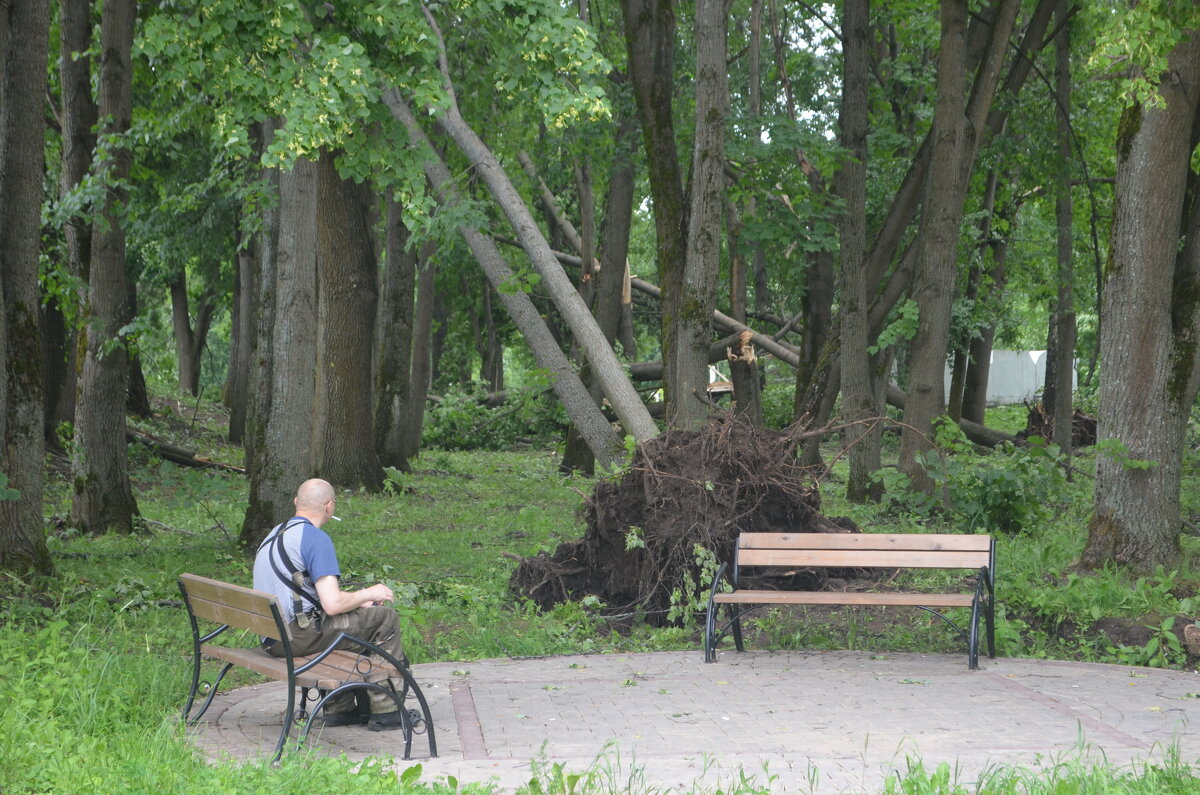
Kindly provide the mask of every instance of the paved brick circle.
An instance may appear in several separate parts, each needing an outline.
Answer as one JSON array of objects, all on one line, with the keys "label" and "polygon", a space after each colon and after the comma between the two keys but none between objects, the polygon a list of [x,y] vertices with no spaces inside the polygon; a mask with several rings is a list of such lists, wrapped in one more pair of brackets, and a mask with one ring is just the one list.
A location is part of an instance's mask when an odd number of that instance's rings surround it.
[{"label": "paved brick circle", "polygon": [[[427,663],[413,667],[434,715],[440,757],[429,760],[423,737],[415,738],[412,761],[401,761],[402,741],[398,732],[373,733],[358,727],[329,729],[308,741],[316,753],[359,758],[393,756],[397,770],[420,762],[425,782],[452,775],[464,782],[494,782],[509,791],[531,778],[531,759],[540,758],[578,773],[593,767],[618,791],[640,781],[651,787],[709,790],[737,780],[739,769],[779,792],[875,792],[889,773],[905,769],[908,758],[920,758],[928,769],[947,761],[961,783],[970,787],[988,767],[1007,763],[1044,771],[1059,762],[1082,759],[1122,766],[1159,758],[1174,744],[1187,764],[1200,761],[1200,674],[1095,664],[1015,659],[981,660],[981,670],[968,671],[964,655],[870,654],[851,652],[722,652],[716,664],[705,664],[699,651]],[[192,736],[209,757],[259,758],[271,752],[278,734],[285,688],[274,683],[239,689],[219,697]]]}]

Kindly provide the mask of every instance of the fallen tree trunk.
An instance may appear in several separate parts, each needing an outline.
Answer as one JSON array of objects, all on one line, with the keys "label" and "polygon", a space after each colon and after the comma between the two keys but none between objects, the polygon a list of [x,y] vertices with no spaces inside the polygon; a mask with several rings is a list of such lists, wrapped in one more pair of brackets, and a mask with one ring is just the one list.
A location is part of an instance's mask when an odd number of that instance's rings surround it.
[{"label": "fallen tree trunk", "polygon": [[[964,419],[960,419],[958,423],[969,440],[976,444],[988,447],[994,447],[1000,443],[1005,441],[1015,444],[1023,443],[1017,436]],[[901,390],[893,385],[888,385],[886,400],[888,404],[903,410],[905,408],[906,394]]]},{"label": "fallen tree trunk", "polygon": [[245,475],[246,470],[241,467],[225,464],[201,457],[192,452],[146,433],[127,427],[126,432],[127,439],[141,444],[149,448],[162,458],[180,465],[198,468],[217,469]]}]

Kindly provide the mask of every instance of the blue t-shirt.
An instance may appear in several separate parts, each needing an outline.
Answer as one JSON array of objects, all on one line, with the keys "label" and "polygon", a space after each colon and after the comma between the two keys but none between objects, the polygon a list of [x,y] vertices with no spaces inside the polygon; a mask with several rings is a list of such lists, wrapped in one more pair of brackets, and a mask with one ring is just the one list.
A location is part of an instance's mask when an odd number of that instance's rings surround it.
[{"label": "blue t-shirt", "polygon": [[278,598],[285,622],[291,622],[295,613],[294,602],[298,594],[281,578],[288,578],[291,574],[279,550],[278,535],[283,534],[283,551],[295,567],[309,575],[302,589],[306,594],[301,600],[301,610],[306,613],[320,604],[313,584],[323,576],[340,576],[340,569],[333,543],[329,535],[306,519],[294,517],[287,522],[275,527],[259,547],[253,567],[253,589],[275,594]]}]

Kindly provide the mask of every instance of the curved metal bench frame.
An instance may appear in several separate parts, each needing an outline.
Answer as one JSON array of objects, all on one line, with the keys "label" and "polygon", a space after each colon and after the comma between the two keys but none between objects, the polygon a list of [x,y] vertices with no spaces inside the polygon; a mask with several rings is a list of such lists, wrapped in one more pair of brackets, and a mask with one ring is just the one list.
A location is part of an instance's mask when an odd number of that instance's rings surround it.
[{"label": "curved metal bench frame", "polygon": [[[193,654],[191,685],[181,717],[185,725],[195,725],[209,709],[226,674],[235,666],[243,667],[287,683],[288,695],[281,730],[271,761],[279,761],[294,723],[300,726],[296,745],[302,745],[310,732],[314,721],[332,697],[347,692],[381,691],[394,701],[401,718],[405,743],[403,759],[409,760],[416,726],[404,704],[410,691],[418,703],[427,736],[430,757],[437,757],[435,729],[428,704],[405,659],[398,659],[372,642],[341,632],[327,648],[314,656],[298,657],[292,654],[290,633],[274,595],[186,573],[178,581],[192,628]],[[283,657],[275,657],[260,648],[215,647],[210,642],[230,629],[247,630],[282,643]],[[213,683],[201,682],[201,669],[204,656],[225,661]],[[201,636],[198,618],[219,623],[215,629]],[[388,677],[399,676],[404,684],[399,694],[391,687]],[[200,691],[207,690],[205,700],[193,715],[193,707]],[[356,654],[337,647],[351,643],[363,650]],[[366,653],[377,654],[386,665],[369,658]],[[310,699],[315,700],[310,714],[307,708]],[[332,688],[317,685],[339,682]],[[297,689],[300,693],[299,709],[296,703]],[[385,682],[372,681],[376,677]]]}]

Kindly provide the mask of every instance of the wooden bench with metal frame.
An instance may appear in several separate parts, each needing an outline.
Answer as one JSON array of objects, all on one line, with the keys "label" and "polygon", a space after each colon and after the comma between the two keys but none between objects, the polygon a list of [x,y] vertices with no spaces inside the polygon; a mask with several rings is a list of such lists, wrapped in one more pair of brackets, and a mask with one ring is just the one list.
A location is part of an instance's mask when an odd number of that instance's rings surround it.
[{"label": "wooden bench with metal frame", "polygon": [[[981,616],[985,622],[988,657],[994,658],[994,605],[995,543],[991,536],[948,534],[744,533],[739,536],[731,568],[723,562],[713,580],[707,611],[704,642],[705,662],[716,662],[716,645],[731,628],[737,650],[744,651],[741,617],[750,611],[767,605],[857,605],[918,607],[945,621],[967,641],[969,669],[978,668],[979,624]],[[974,569],[978,575],[972,592],[948,593],[760,590],[742,589],[739,584],[743,568],[801,568]],[[963,629],[938,610],[965,606],[971,610],[969,632]],[[728,605],[730,620],[717,632],[717,613],[722,605]],[[733,591],[721,593],[721,583],[728,567]]]},{"label": "wooden bench with metal frame", "polygon": [[[431,758],[437,756],[435,732],[428,704],[408,668],[407,659],[397,659],[373,643],[341,633],[325,651],[309,656],[292,655],[290,628],[283,620],[276,595],[191,574],[181,574],[178,582],[189,616],[193,637],[193,664],[191,688],[181,717],[187,726],[196,723],[209,708],[226,673],[236,665],[287,683],[287,702],[273,760],[279,760],[294,722],[299,727],[298,744],[303,744],[313,724],[313,719],[333,696],[346,692],[364,693],[372,689],[387,694],[398,706],[404,737],[404,759],[409,759],[417,721],[423,721]],[[254,647],[217,646],[209,642],[231,628],[253,632]],[[225,663],[213,684],[200,681],[202,658],[216,659]],[[272,638],[284,648],[283,657],[273,657],[259,646],[259,636]],[[364,654],[333,648],[347,640],[380,657],[382,662]],[[420,706],[420,717],[415,721],[403,704],[410,691]],[[201,636],[198,618],[220,625]],[[208,695],[196,714],[191,714],[197,695],[203,689]],[[403,679],[402,693],[396,693],[388,680],[392,678]],[[296,705],[297,688],[300,692],[300,704]],[[310,700],[314,701],[311,712],[307,708]]]}]

